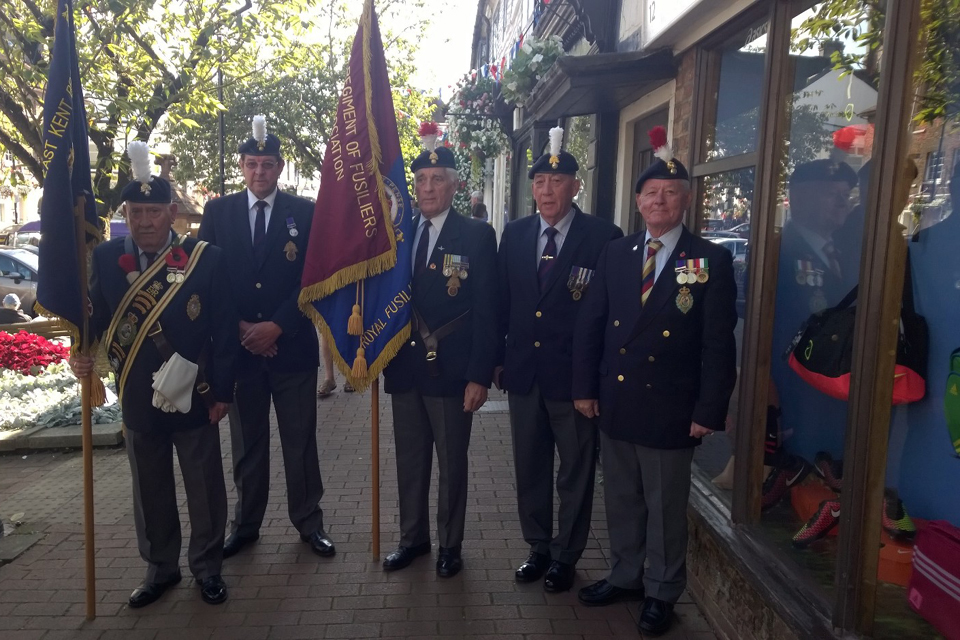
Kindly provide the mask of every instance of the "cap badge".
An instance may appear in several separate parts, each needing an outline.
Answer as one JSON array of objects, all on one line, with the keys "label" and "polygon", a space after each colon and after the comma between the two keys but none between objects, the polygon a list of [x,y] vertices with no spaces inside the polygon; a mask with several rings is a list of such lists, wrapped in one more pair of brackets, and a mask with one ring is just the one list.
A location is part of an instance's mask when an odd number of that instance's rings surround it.
[{"label": "cap badge", "polygon": [[557,169],[559,165],[560,160],[558,156],[556,155],[552,155],[549,160],[550,165],[553,169]]}]

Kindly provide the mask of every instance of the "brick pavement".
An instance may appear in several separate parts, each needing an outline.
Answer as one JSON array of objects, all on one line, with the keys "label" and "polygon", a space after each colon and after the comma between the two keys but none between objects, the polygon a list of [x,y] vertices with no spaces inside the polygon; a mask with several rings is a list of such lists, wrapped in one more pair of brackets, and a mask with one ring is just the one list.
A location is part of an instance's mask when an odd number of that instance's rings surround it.
[{"label": "brick pavement", "polygon": [[[327,528],[338,549],[334,559],[317,558],[300,542],[286,515],[279,440],[273,437],[270,501],[259,543],[224,563],[224,576],[230,590],[230,601],[219,607],[203,604],[189,576],[156,603],[138,611],[127,608],[126,599],[145,573],[136,549],[128,462],[124,449],[97,450],[95,460],[98,618],[85,622],[81,466],[80,452],[0,456],[0,515],[24,512],[22,531],[41,531],[43,540],[0,571],[0,637],[4,640],[165,640],[345,638],[497,638],[503,640],[636,638],[637,604],[620,603],[603,609],[578,606],[576,589],[606,575],[606,527],[599,485],[590,543],[578,567],[576,587],[566,594],[545,594],[541,583],[517,585],[512,570],[528,553],[517,522],[510,438],[505,398],[497,393],[475,418],[471,446],[470,488],[463,573],[450,580],[436,578],[432,554],[397,573],[384,573],[370,555],[370,394],[343,394],[341,385],[332,397],[320,402],[319,445],[326,493],[322,502]],[[398,542],[397,486],[389,398],[381,393],[381,510],[382,552],[390,552]],[[686,595],[676,609],[679,622],[666,638],[704,640],[716,638],[695,604]],[[226,421],[221,429],[225,471],[229,479],[230,456]],[[185,544],[187,538],[186,503],[180,492]],[[228,479],[231,509],[236,499]]]}]

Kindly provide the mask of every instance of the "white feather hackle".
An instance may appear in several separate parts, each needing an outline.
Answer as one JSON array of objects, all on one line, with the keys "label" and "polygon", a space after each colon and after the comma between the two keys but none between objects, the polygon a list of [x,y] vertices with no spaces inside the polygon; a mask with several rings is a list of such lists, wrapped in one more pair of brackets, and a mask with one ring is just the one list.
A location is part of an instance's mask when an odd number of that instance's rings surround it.
[{"label": "white feather hackle", "polygon": [[267,131],[266,119],[264,115],[257,115],[253,117],[252,124],[252,130],[253,138],[259,143],[265,143]]},{"label": "white feather hackle", "polygon": [[665,144],[665,145],[654,151],[654,155],[668,164],[673,159],[674,155],[671,148],[669,144]]},{"label": "white feather hackle", "polygon": [[549,139],[550,153],[551,157],[558,157],[562,148],[564,129],[558,126],[549,130]]},{"label": "white feather hackle", "polygon": [[131,162],[131,168],[133,179],[145,184],[151,181],[151,162],[150,149],[147,143],[140,141],[133,141],[128,144],[127,152]]},{"label": "white feather hackle", "polygon": [[420,136],[421,141],[423,148],[427,151],[431,152],[435,151],[438,143],[439,137],[437,134],[428,134]]}]

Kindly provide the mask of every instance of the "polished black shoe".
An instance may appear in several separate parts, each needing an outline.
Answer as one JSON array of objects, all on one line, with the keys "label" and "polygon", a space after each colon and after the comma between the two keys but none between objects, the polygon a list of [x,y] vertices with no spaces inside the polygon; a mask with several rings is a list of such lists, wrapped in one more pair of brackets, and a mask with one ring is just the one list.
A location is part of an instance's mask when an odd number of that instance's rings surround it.
[{"label": "polished black shoe", "polygon": [[318,531],[308,535],[301,535],[300,537],[303,542],[309,543],[313,551],[317,554],[323,557],[328,557],[333,556],[336,552],[335,546],[327,535],[323,531]]},{"label": "polished black shoe", "polygon": [[518,583],[529,583],[540,579],[547,570],[550,565],[550,558],[548,555],[532,551],[527,559],[515,572],[515,578]]},{"label": "polished black shoe", "polygon": [[259,533],[245,536],[237,533],[232,533],[226,539],[223,550],[223,559],[229,558],[237,554],[244,547],[255,542],[259,539]]},{"label": "polished black shoe", "polygon": [[568,591],[572,587],[575,574],[575,566],[571,564],[553,561],[550,565],[544,577],[544,590],[551,593],[556,593]]},{"label": "polished black shoe", "polygon": [[220,574],[203,579],[200,583],[200,590],[203,601],[209,604],[221,604],[227,600],[227,587]]},{"label": "polished black shoe", "polygon": [[638,628],[643,634],[654,636],[660,635],[668,631],[672,622],[674,605],[670,603],[650,597],[647,597],[641,607]]},{"label": "polished black shoe", "polygon": [[618,587],[609,583],[607,580],[603,579],[591,585],[580,589],[578,595],[578,600],[583,604],[587,606],[604,606],[612,604],[621,599],[643,599],[643,589],[627,589]]},{"label": "polished black shoe", "polygon": [[439,577],[447,578],[452,577],[459,573],[463,566],[461,555],[459,549],[453,549],[440,547],[436,567],[436,572]]},{"label": "polished black shoe", "polygon": [[415,558],[429,553],[431,549],[431,544],[427,542],[422,544],[411,547],[400,546],[385,558],[382,565],[384,570],[391,571],[402,569],[408,566]]},{"label": "polished black shoe", "polygon": [[132,608],[139,608],[144,607],[158,600],[166,590],[180,582],[182,578],[182,574],[178,571],[174,576],[164,582],[145,583],[133,591],[128,600],[128,605]]}]

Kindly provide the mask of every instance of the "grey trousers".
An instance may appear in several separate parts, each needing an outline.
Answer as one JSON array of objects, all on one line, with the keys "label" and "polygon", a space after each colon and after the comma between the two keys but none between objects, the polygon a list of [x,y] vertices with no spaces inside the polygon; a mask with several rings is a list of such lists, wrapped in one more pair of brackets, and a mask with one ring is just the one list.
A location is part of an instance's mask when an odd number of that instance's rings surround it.
[{"label": "grey trousers", "polygon": [[[520,524],[525,540],[534,552],[545,554],[562,563],[574,564],[580,559],[587,542],[591,518],[596,462],[596,448],[597,430],[594,422],[576,411],[572,401],[554,401],[543,398],[536,384],[529,394],[508,394]],[[553,536],[554,467],[555,447],[559,455],[560,463],[556,478],[556,489],[559,499],[557,534]]]},{"label": "grey trousers", "polygon": [[436,446],[439,471],[437,526],[440,547],[459,550],[463,541],[467,494],[468,464],[468,451],[473,414],[463,411],[463,397],[441,397],[423,396],[416,390],[392,394],[392,402],[398,476],[401,546],[409,547],[430,542],[429,497],[433,450]]},{"label": "grey trousers", "polygon": [[[610,540],[611,568],[607,581],[618,587],[632,589],[644,587],[647,596],[675,604],[686,586],[687,506],[691,483],[691,466],[694,449],[655,449],[613,439],[601,432],[601,454],[603,463],[605,504]],[[645,559],[649,566],[644,570]]]},{"label": "grey trousers", "polygon": [[126,444],[132,474],[134,517],[140,555],[148,564],[146,583],[167,581],[178,573],[181,544],[181,531],[173,465],[173,452],[175,446],[184,483],[191,531],[188,553],[189,568],[196,578],[204,579],[221,573],[224,532],[227,516],[227,501],[223,474],[219,432],[218,426],[209,425],[190,430],[142,432],[127,429]]},{"label": "grey trousers", "polygon": [[319,504],[324,492],[320,471],[317,447],[317,403],[316,399],[317,371],[290,373],[273,373],[264,368],[237,382],[235,401],[229,412],[235,483],[238,495],[232,531],[243,536],[252,536],[258,533],[263,521],[268,501],[270,476],[270,431],[269,416],[271,396],[275,407],[284,465],[288,511],[291,522],[303,536],[323,530],[323,514]]}]

